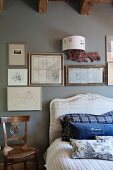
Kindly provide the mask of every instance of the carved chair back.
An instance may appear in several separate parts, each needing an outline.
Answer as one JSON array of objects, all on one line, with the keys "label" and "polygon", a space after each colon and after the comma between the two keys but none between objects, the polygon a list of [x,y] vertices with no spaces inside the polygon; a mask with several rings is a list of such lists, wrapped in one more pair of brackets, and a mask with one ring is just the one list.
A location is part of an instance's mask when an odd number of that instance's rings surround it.
[{"label": "carved chair back", "polygon": [[[0,117],[0,123],[4,124],[3,125],[3,131],[4,145],[5,147],[8,146],[9,142],[11,143],[13,142],[15,142],[13,143],[18,142],[22,144],[27,145],[27,122],[29,121],[30,117],[31,116],[11,116],[9,117]],[[9,131],[10,129],[10,137],[8,134],[8,129],[6,128],[6,124],[11,124]],[[24,124],[24,128],[22,126],[22,130],[23,128],[24,130],[23,135],[21,132],[20,123]]]}]

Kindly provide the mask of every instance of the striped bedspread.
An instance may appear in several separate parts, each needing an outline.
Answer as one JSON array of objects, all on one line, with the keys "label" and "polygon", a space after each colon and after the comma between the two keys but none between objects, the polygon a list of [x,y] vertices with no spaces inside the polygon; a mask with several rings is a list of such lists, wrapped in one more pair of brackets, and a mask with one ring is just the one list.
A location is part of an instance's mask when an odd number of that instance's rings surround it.
[{"label": "striped bedspread", "polygon": [[72,149],[71,145],[67,142],[62,141],[60,140],[62,139],[58,138],[50,145],[47,151],[46,163],[45,168],[46,166],[47,170],[113,170],[113,161],[102,160],[92,159],[71,159]]}]

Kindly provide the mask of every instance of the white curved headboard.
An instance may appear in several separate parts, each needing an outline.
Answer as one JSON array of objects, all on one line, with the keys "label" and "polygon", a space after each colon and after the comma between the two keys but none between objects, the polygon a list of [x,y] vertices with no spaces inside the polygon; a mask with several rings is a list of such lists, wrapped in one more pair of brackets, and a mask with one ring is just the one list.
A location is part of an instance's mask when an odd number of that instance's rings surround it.
[{"label": "white curved headboard", "polygon": [[60,116],[63,115],[71,113],[88,113],[98,115],[100,115],[110,111],[113,110],[113,99],[111,98],[105,97],[97,94],[93,94],[87,93],[89,94],[80,94],[70,98],[64,99],[55,99],[51,101],[50,106],[50,120],[49,137],[50,143],[51,143],[57,138],[61,137],[61,132],[62,130],[61,125],[59,119]]}]

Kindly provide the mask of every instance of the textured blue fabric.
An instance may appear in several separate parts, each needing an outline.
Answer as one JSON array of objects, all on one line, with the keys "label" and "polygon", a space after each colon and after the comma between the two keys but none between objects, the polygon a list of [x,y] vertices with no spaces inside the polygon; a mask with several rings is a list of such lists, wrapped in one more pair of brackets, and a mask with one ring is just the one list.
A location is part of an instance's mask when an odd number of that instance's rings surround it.
[{"label": "textured blue fabric", "polygon": [[69,123],[71,122],[82,123],[105,123],[109,124],[113,123],[113,111],[109,111],[111,112],[108,112],[102,115],[95,115],[83,113],[75,113],[75,114],[73,113],[67,114],[60,117],[60,121],[62,126],[62,140],[65,141],[69,141],[71,136]]},{"label": "textured blue fabric", "polygon": [[80,123],[70,122],[70,128],[71,134],[71,138],[76,139],[95,139],[95,136],[113,136],[113,124],[108,124],[92,123]]}]

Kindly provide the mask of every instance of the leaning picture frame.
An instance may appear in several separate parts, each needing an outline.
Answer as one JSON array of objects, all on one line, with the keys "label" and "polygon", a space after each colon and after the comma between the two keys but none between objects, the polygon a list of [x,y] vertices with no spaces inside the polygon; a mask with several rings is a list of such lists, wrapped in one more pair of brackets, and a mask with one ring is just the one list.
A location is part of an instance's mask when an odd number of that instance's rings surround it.
[{"label": "leaning picture frame", "polygon": [[67,65],[66,68],[66,85],[69,86],[86,85],[105,85],[105,66],[101,65],[98,66],[94,65]]},{"label": "leaning picture frame", "polygon": [[106,38],[106,61],[109,62],[113,62],[113,36],[107,35]]},{"label": "leaning picture frame", "polygon": [[64,84],[64,80],[63,75],[64,77],[63,70],[63,53],[38,53],[32,54],[33,53],[29,54],[29,85],[33,85],[49,86],[62,86]]},{"label": "leaning picture frame", "polygon": [[24,43],[9,43],[8,46],[8,66],[26,66],[27,64],[26,48],[26,44]]}]

